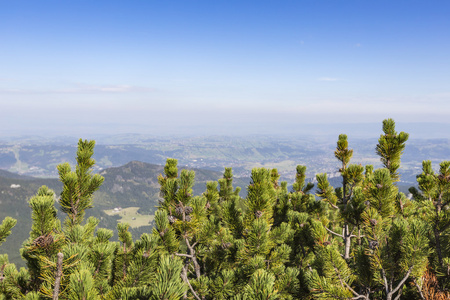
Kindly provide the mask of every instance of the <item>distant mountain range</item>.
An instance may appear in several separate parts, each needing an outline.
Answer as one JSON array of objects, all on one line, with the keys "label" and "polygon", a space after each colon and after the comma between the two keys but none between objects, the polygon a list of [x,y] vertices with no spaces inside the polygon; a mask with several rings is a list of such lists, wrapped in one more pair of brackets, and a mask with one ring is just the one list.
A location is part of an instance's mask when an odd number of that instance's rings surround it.
[{"label": "distant mountain range", "polygon": [[[154,137],[130,134],[99,138],[95,149],[96,171],[101,173],[104,169],[121,166],[132,160],[163,166],[168,157],[179,159],[179,165],[188,168],[204,169],[222,172],[225,167],[232,167],[236,177],[249,177],[252,167],[278,168],[282,180],[290,182],[294,180],[296,166],[300,164],[307,166],[307,177],[313,177],[318,173],[335,174],[338,170],[339,164],[334,155],[336,144],[335,139],[328,138],[272,136],[247,136],[163,137]],[[37,177],[57,177],[56,166],[64,161],[74,165],[77,139],[64,138],[52,139],[40,139],[36,137],[0,140],[0,168],[15,173]],[[416,175],[420,173],[422,161],[430,159],[436,168],[441,161],[450,158],[450,139],[415,139],[411,137],[406,146],[400,171],[404,182],[414,184]],[[371,164],[378,168],[382,165],[375,152],[378,135],[372,135],[366,139],[349,137],[349,147],[355,151],[351,162],[364,165]]]}]

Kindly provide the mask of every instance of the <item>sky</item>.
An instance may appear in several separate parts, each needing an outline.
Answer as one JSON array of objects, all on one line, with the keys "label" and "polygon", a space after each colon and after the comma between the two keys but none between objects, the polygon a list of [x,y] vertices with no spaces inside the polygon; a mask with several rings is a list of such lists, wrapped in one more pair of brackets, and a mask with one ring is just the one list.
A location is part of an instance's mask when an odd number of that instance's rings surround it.
[{"label": "sky", "polygon": [[450,131],[450,1],[282,0],[207,0],[166,0],[91,1],[79,0],[0,0],[0,137],[19,135],[89,135],[134,133],[155,134],[219,134],[299,132],[316,124],[335,126],[342,124],[380,124],[384,118],[394,118],[397,124],[420,123],[442,123],[441,130]]}]

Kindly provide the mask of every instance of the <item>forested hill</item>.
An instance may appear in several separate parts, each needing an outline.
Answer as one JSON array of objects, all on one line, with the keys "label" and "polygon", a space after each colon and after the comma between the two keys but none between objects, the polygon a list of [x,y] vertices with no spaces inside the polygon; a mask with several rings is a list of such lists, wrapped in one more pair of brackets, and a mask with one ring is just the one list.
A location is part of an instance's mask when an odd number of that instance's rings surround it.
[{"label": "forested hill", "polygon": [[[159,200],[159,186],[157,178],[159,174],[163,173],[163,166],[136,161],[132,161],[120,167],[108,168],[101,171],[101,175],[106,179],[100,188],[94,195],[94,207],[87,210],[87,216],[94,216],[100,219],[99,227],[104,227],[116,231],[116,226],[120,217],[120,213],[108,215],[105,211],[109,211],[121,207],[128,215],[132,226],[131,231],[136,239],[144,232],[150,232],[153,225],[152,217]],[[46,179],[20,175],[6,171],[0,169],[0,221],[9,216],[18,220],[18,224],[13,230],[12,236],[0,246],[0,253],[7,253],[12,261],[21,264],[19,250],[23,241],[28,238],[32,222],[30,209],[28,203],[29,199],[36,193],[40,186],[45,185],[54,190],[57,196],[61,193],[62,186],[61,182],[55,178]],[[224,175],[220,172],[200,169],[193,169],[196,173],[194,192],[198,196],[206,190],[206,181],[216,181]],[[235,178],[235,186],[242,186],[241,196],[245,196],[245,188],[249,182],[249,178]],[[131,207],[136,208],[129,211],[125,210]],[[59,219],[63,219],[62,214]],[[146,224],[142,224],[144,219]]]},{"label": "forested hill", "polygon": [[27,180],[31,180],[35,179],[34,177],[30,176],[29,176],[18,174],[4,170],[0,169],[0,177],[5,178],[14,179]]},{"label": "forested hill", "polygon": [[[119,206],[123,208],[126,207],[139,207],[142,214],[153,214],[161,198],[159,197],[160,187],[157,179],[158,175],[163,173],[164,167],[160,165],[149,164],[137,161],[132,161],[120,167],[110,168],[104,170],[99,174],[105,177],[105,181],[100,188],[94,195],[94,202],[97,209],[104,210],[108,210]],[[223,173],[214,171],[199,169],[193,169],[196,175],[194,189],[194,194],[199,195],[205,191],[207,181],[216,181],[223,176]],[[235,186],[241,186],[244,192],[249,182],[249,178],[235,178]]]}]

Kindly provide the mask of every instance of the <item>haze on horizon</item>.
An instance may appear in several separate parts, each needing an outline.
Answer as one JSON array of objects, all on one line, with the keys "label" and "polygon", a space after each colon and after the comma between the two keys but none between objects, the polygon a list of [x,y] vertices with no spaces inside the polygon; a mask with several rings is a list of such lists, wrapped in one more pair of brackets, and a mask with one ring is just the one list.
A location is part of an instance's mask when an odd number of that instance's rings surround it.
[{"label": "haze on horizon", "polygon": [[258,134],[300,130],[307,123],[310,129],[319,124],[380,124],[384,118],[394,118],[397,124],[441,123],[442,134],[450,132],[450,32],[450,1],[265,1],[102,1],[38,1],[0,1],[0,137],[16,135],[85,135],[126,133],[130,132],[154,134],[217,133],[251,133]]}]

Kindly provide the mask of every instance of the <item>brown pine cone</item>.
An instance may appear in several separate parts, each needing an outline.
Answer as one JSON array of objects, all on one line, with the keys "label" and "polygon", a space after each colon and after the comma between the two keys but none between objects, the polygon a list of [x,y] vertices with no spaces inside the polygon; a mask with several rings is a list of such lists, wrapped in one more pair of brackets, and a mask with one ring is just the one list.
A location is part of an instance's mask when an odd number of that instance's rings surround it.
[{"label": "brown pine cone", "polygon": [[378,241],[369,241],[369,248],[373,250],[377,248],[379,244]]},{"label": "brown pine cone", "polygon": [[193,211],[193,208],[189,206],[186,206],[184,210],[186,215],[190,215]]},{"label": "brown pine cone", "polygon": [[181,204],[179,204],[176,206],[175,213],[178,215],[182,215],[183,213],[183,208]]}]

